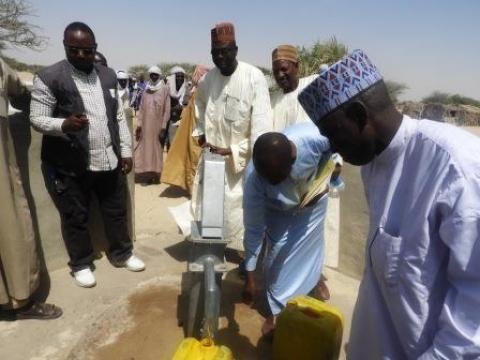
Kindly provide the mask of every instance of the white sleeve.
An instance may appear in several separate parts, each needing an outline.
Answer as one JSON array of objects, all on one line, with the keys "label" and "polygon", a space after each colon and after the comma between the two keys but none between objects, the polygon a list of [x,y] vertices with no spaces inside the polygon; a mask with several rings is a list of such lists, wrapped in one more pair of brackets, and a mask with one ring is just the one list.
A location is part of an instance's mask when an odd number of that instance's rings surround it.
[{"label": "white sleeve", "polygon": [[192,134],[193,137],[198,137],[205,134],[205,116],[207,96],[208,90],[208,86],[204,78],[198,85],[196,94],[195,99],[195,110],[196,124]]},{"label": "white sleeve", "polygon": [[55,136],[64,136],[62,129],[64,118],[56,118],[52,116],[57,102],[56,99],[51,91],[38,76],[35,76],[33,83],[33,87],[31,95],[30,116],[30,121],[33,128],[42,133]]}]

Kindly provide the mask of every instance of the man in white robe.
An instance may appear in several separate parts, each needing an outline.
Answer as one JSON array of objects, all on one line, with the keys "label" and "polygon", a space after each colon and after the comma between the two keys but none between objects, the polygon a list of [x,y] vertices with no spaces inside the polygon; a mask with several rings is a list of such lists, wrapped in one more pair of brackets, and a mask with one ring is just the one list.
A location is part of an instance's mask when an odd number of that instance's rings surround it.
[{"label": "man in white robe", "polygon": [[[238,48],[236,44],[233,23],[220,23],[211,31],[212,41],[212,58],[216,67],[208,72],[203,80],[199,84],[195,101],[197,121],[197,125],[193,132],[193,137],[200,137],[199,142],[205,146],[209,147],[211,151],[226,157],[225,214],[226,239],[231,242],[229,246],[237,250],[243,250],[243,213],[242,206],[243,188],[242,183],[245,169],[251,156],[251,149],[258,136],[272,129],[270,100],[266,79],[260,70],[253,66],[236,60]],[[192,198],[195,200],[198,187],[194,187]]]},{"label": "man in white robe", "polygon": [[127,121],[130,132],[133,133],[133,109],[130,105],[129,77],[125,71],[119,70],[121,71],[117,71],[118,91],[119,101],[119,105],[122,106],[124,112],[125,118]]},{"label": "man in white robe", "polygon": [[168,127],[168,137],[167,148],[169,149],[172,144],[178,128],[183,108],[186,104],[187,83],[185,80],[185,70],[179,66],[175,66],[170,69],[170,74],[167,78],[167,83],[170,94],[170,106],[171,112]]},{"label": "man in white robe", "polygon": [[291,45],[279,45],[272,53],[272,71],[276,82],[279,88],[273,91],[271,95],[271,101],[273,117],[273,125],[274,131],[280,132],[287,127],[294,124],[311,120],[300,104],[297,98],[299,93],[319,75],[315,74],[303,78],[299,78],[299,66],[298,51],[296,47]]},{"label": "man in white robe", "polygon": [[427,120],[414,120],[398,112],[377,69],[362,51],[356,50],[323,73],[299,95],[299,100],[324,135],[329,138],[333,150],[339,152],[345,160],[355,165],[362,165],[362,175],[370,211],[370,229],[366,246],[366,264],[353,319],[348,351],[348,359],[450,359],[480,359],[480,157],[480,139],[454,126]]}]

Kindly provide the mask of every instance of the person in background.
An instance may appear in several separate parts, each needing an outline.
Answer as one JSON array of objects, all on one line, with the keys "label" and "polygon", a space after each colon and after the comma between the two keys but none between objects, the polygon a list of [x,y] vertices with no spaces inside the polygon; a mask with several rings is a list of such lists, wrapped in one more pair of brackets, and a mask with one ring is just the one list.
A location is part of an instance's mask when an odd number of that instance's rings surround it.
[{"label": "person in background", "polygon": [[125,71],[121,70],[117,71],[118,93],[120,103],[123,108],[124,115],[131,133],[133,130],[133,110],[130,105],[129,77]]},{"label": "person in background", "polygon": [[170,101],[169,90],[162,78],[161,70],[156,66],[151,66],[148,71],[150,79],[143,94],[141,104],[137,116],[137,126],[135,136],[138,143],[135,149],[135,174],[136,182],[146,184],[158,184],[162,170],[163,162],[163,148],[167,134],[166,130],[168,121],[170,117]]},{"label": "person in background", "polygon": [[194,180],[201,152],[201,148],[197,142],[191,135],[196,124],[195,109],[195,95],[198,84],[209,70],[207,66],[197,65],[192,75],[192,86],[188,94],[190,98],[187,105],[182,112],[176,136],[172,143],[164,164],[164,168],[162,173],[161,182],[177,186],[187,191],[191,195]]},{"label": "person in background", "polygon": [[34,79],[30,117],[32,127],[43,134],[42,151],[42,164],[47,188],[60,214],[63,236],[70,259],[69,263],[78,286],[91,287],[97,284],[91,268],[94,256],[88,225],[90,199],[93,193],[97,196],[105,227],[105,232],[109,244],[108,257],[115,266],[124,267],[131,271],[143,271],[146,265],[132,252],[133,246],[127,227],[126,176],[132,169],[131,135],[118,99],[117,77],[112,69],[94,63],[96,48],[95,35],[89,26],[80,22],[73,22],[66,27],[63,42],[67,58],[38,72]]},{"label": "person in background", "polygon": [[480,353],[480,203],[480,138],[452,125],[424,119],[419,121],[400,113],[391,99],[386,84],[377,68],[363,51],[355,50],[325,71],[299,94],[299,101],[331,145],[347,162],[360,167],[370,214],[370,227],[366,244],[365,268],[353,316],[347,358],[352,359],[411,359],[422,360],[445,359],[480,359]]},{"label": "person in background", "polygon": [[315,79],[318,75],[314,74],[303,78],[299,78],[299,66],[298,51],[296,47],[292,45],[281,45],[272,51],[272,71],[276,82],[279,88],[271,93],[271,100],[273,116],[273,122],[274,130],[280,132],[285,128],[296,123],[302,122],[311,121],[297,100],[298,93],[302,90]]},{"label": "person in background", "polygon": [[136,96],[135,92],[137,91],[138,87],[137,81],[137,77],[135,73],[133,73],[128,75],[128,82],[129,100],[131,105],[134,101],[134,99]]},{"label": "person in background", "polygon": [[[203,80],[199,84],[195,100],[197,123],[193,133],[193,137],[198,137],[200,144],[208,148],[214,153],[225,157],[226,165],[225,208],[226,240],[230,242],[229,247],[239,251],[243,251],[243,211],[242,207],[243,189],[243,178],[247,164],[251,157],[251,151],[254,143],[258,136],[272,129],[270,98],[265,77],[261,71],[253,66],[237,60],[238,47],[236,43],[234,26],[230,23],[219,23],[211,31],[211,53],[215,68],[209,71]],[[192,200],[199,199],[197,192],[198,187],[194,187]],[[200,205],[196,201],[193,205],[195,210]]]},{"label": "person in background", "polygon": [[247,276],[244,293],[244,300],[248,302],[254,299],[257,288],[254,274],[265,237],[266,247],[265,263],[263,278],[271,314],[267,318],[262,328],[264,336],[274,329],[276,317],[285,306],[288,300],[298,295],[316,294],[322,271],[324,259],[324,228],[328,199],[328,184],[335,165],[330,161],[331,154],[328,139],[322,136],[312,121],[288,126],[282,133],[274,132],[264,134],[259,137],[254,145],[252,161],[249,165],[246,172],[243,203],[244,211],[246,266]]},{"label": "person in background", "polygon": [[185,102],[185,98],[187,90],[187,84],[185,80],[185,71],[182,67],[178,66],[174,66],[170,71],[170,75],[167,79],[167,84],[169,88],[170,93],[171,107],[171,113],[168,128],[168,149],[173,142],[183,108],[186,104]]},{"label": "person in background", "polygon": [[62,309],[52,304],[41,302],[35,298],[36,292],[40,284],[40,263],[35,238],[31,213],[22,184],[13,142],[8,120],[9,102],[19,110],[28,112],[30,94],[17,75],[4,61],[0,58],[0,86],[1,90],[0,105],[0,165],[0,197],[2,201],[0,215],[0,320],[9,320],[34,319],[45,320],[59,318],[62,314]]},{"label": "person in background", "polygon": [[142,96],[146,88],[147,84],[144,79],[144,75],[142,74],[138,77],[138,81],[134,84],[135,91],[133,93],[132,91],[131,107],[133,107],[136,112],[139,110],[141,104],[142,98]]},{"label": "person in background", "polygon": [[97,51],[95,54],[95,56],[94,60],[95,64],[99,64],[103,66],[108,67],[108,65],[106,57],[101,53]]}]

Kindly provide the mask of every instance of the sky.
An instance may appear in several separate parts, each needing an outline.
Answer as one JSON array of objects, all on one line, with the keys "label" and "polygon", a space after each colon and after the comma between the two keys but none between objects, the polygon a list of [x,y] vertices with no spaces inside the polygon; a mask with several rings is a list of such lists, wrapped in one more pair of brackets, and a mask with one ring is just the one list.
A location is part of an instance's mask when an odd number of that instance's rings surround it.
[{"label": "sky", "polygon": [[266,67],[271,67],[271,52],[277,45],[287,43],[308,47],[316,41],[324,41],[334,36],[351,50],[358,48],[363,49],[380,70],[385,79],[406,83],[409,88],[402,97],[403,100],[418,100],[436,90],[460,94],[480,99],[480,0],[335,0],[256,1],[224,0],[182,0],[178,1],[130,0],[29,0],[36,15],[29,20],[40,27],[40,33],[48,38],[48,45],[43,51],[37,52],[24,49],[8,50],[6,54],[26,63],[48,65],[65,58],[62,41],[64,27],[73,21],[82,21],[91,26],[95,33],[99,49],[107,58],[110,66],[118,70],[137,64],[156,64],[162,62],[188,62],[212,65],[210,55],[210,30],[217,22],[230,21],[235,24],[237,43],[239,47],[239,60]]}]

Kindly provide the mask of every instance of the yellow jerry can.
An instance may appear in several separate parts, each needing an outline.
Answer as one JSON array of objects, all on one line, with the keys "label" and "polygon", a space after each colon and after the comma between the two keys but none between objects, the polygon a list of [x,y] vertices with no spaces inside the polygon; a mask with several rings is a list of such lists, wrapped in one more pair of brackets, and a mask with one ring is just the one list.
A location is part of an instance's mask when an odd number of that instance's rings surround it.
[{"label": "yellow jerry can", "polygon": [[212,338],[205,338],[200,341],[194,338],[186,338],[181,342],[174,355],[172,360],[234,360],[232,353],[229,348],[222,346],[216,346]]},{"label": "yellow jerry can", "polygon": [[307,296],[298,296],[288,302],[286,307],[279,315],[276,322],[273,344],[273,360],[334,360],[338,359],[342,342],[343,326],[343,317],[337,308],[323,302]]}]

